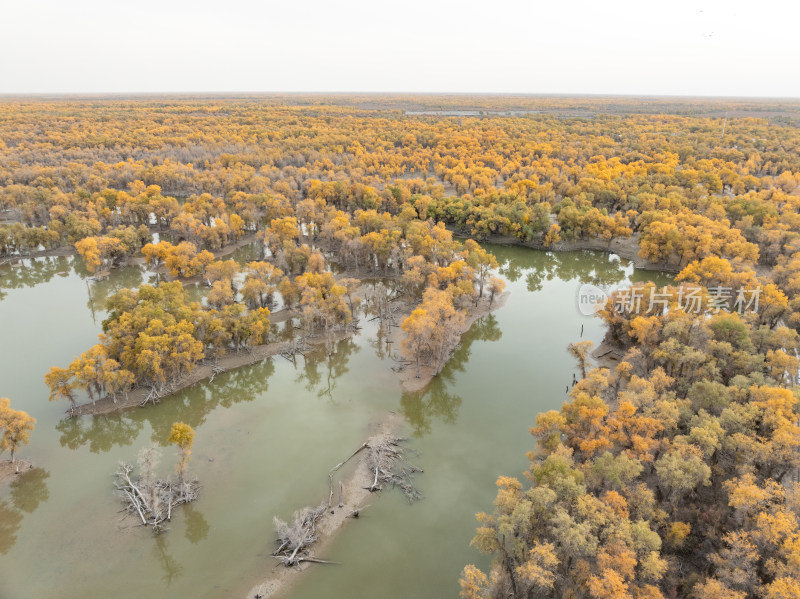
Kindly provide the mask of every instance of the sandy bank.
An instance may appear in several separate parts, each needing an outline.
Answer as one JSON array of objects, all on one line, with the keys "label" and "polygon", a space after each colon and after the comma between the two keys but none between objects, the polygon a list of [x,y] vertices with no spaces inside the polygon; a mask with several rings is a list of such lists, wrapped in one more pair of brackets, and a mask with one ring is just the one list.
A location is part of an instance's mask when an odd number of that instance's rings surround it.
[{"label": "sandy bank", "polygon": [[[357,520],[349,516],[355,511],[364,508],[372,494],[367,488],[373,483],[372,474],[364,460],[363,452],[352,459],[358,460],[351,474],[343,482],[343,507],[338,506],[338,492],[335,488],[331,507],[318,522],[317,527],[318,539],[311,549],[314,557],[325,559],[331,557],[325,554],[334,536],[340,531],[347,522]],[[282,595],[301,578],[303,571],[313,567],[320,568],[336,566],[304,562],[296,566],[290,567],[285,566],[276,559],[270,557],[275,563],[264,564],[266,573],[262,579],[253,586],[246,596],[249,599],[264,599],[278,595]],[[374,443],[385,437],[394,435],[398,425],[399,416],[393,412],[387,412],[379,421],[372,425],[366,444]],[[328,491],[321,500],[328,503]],[[338,480],[334,474],[333,482],[338,489]],[[318,505],[317,501],[311,501],[309,505]],[[340,456],[343,461],[347,456]],[[332,468],[337,465],[332,463]]]},{"label": "sandy bank", "polygon": [[596,363],[597,367],[608,368],[613,371],[621,361],[624,356],[625,352],[624,348],[604,340],[592,351],[590,355]]},{"label": "sandy bank", "polygon": [[14,481],[17,476],[21,475],[26,471],[33,468],[33,464],[29,460],[17,458],[13,464],[8,460],[0,461],[0,488]]}]

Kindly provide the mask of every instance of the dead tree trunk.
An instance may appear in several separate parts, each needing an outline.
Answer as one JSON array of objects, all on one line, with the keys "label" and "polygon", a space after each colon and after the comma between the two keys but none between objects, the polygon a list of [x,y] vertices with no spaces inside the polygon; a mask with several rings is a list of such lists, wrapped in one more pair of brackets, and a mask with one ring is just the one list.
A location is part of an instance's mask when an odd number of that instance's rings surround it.
[{"label": "dead tree trunk", "polygon": [[421,469],[408,463],[404,456],[404,450],[401,446],[403,439],[390,436],[386,436],[381,439],[371,442],[366,460],[368,468],[374,472],[373,484],[367,489],[372,492],[381,490],[385,484],[400,488],[410,502],[420,499],[422,495],[414,484],[413,478],[416,473],[422,472]]},{"label": "dead tree trunk", "polygon": [[279,548],[273,555],[277,558],[282,560],[286,567],[297,565],[302,561],[310,561],[315,558],[308,556],[306,552],[317,539],[316,525],[328,508],[324,503],[315,508],[307,507],[295,513],[293,519],[290,524],[278,518],[274,518],[274,524],[280,544]]},{"label": "dead tree trunk", "polygon": [[137,479],[132,476],[134,469],[132,465],[122,462],[115,473],[117,493],[125,505],[124,510],[137,516],[142,526],[150,526],[156,534],[164,530],[164,523],[170,521],[173,507],[196,500],[199,492],[199,485],[197,481],[183,482],[176,485],[171,479],[154,479],[152,471],[157,461],[158,453],[153,448],[141,451],[139,457],[140,475]]}]

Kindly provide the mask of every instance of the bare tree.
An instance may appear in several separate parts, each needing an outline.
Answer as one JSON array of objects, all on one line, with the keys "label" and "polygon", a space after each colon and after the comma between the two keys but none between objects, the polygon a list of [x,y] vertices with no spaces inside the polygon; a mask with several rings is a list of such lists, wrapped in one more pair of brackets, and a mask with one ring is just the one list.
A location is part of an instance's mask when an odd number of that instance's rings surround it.
[{"label": "bare tree", "polygon": [[374,473],[373,484],[367,489],[372,492],[381,490],[385,484],[400,488],[410,503],[419,500],[422,496],[419,490],[415,487],[413,478],[416,473],[423,472],[420,468],[410,464],[404,457],[404,449],[400,445],[405,439],[390,436],[386,436],[381,439],[368,444],[368,451],[366,459],[366,464],[370,471]]},{"label": "bare tree", "polygon": [[160,458],[160,451],[154,447],[141,449],[138,458],[139,476],[135,478],[133,465],[121,462],[114,475],[116,480],[116,492],[125,505],[124,510],[137,517],[141,525],[151,527],[156,534],[165,530],[165,523],[171,520],[173,508],[179,505],[192,502],[198,498],[199,484],[196,480],[191,481],[156,478],[154,472]]},{"label": "bare tree", "polygon": [[316,525],[328,508],[327,504],[323,502],[315,508],[306,507],[296,512],[290,524],[276,517],[273,521],[280,545],[273,555],[282,561],[287,566],[293,566],[305,561],[309,562],[326,563],[325,561],[309,556],[307,551],[317,540]]}]

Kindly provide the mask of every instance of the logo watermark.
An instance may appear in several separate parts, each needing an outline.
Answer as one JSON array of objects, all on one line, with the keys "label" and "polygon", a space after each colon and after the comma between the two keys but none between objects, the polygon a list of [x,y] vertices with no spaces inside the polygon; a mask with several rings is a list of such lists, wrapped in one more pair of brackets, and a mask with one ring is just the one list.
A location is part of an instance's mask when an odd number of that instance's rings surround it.
[{"label": "logo watermark", "polygon": [[645,314],[654,315],[663,314],[672,309],[689,314],[717,314],[721,312],[734,312],[741,314],[758,311],[761,287],[747,288],[735,288],[719,286],[706,289],[698,286],[684,285],[673,287],[637,286],[613,289],[608,287],[603,288],[592,284],[584,284],[578,289],[577,300],[579,312],[585,316],[594,316],[598,311],[608,308],[621,314]]},{"label": "logo watermark", "polygon": [[592,284],[583,284],[578,290],[577,300],[580,313],[585,316],[592,316],[601,310],[605,308],[608,303],[611,293],[607,290]]}]

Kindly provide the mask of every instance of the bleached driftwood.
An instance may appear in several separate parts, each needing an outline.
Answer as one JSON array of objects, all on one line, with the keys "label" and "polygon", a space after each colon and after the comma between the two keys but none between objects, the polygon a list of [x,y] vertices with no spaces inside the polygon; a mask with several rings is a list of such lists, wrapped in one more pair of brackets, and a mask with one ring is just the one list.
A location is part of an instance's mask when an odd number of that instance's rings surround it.
[{"label": "bleached driftwood", "polygon": [[141,525],[151,527],[155,533],[163,532],[166,522],[171,521],[173,507],[197,500],[200,486],[197,481],[162,479],[154,478],[153,471],[159,459],[159,451],[155,448],[147,448],[140,451],[138,459],[139,477],[133,477],[134,467],[122,461],[114,475],[116,480],[116,492],[125,505],[124,510],[136,516]]},{"label": "bleached driftwood", "polygon": [[328,508],[324,502],[315,508],[307,507],[295,512],[292,522],[288,523],[276,517],[274,519],[275,530],[278,535],[279,548],[272,555],[281,560],[287,566],[293,566],[305,561],[317,560],[304,552],[317,540],[317,532],[316,527],[318,522]]},{"label": "bleached driftwood", "polygon": [[370,471],[374,473],[372,485],[367,489],[372,492],[382,490],[384,485],[390,485],[394,487],[398,487],[402,490],[409,502],[413,502],[421,498],[421,494],[414,484],[413,476],[423,470],[409,463],[404,456],[404,448],[400,447],[404,439],[390,436],[386,436],[369,444],[366,464]]}]

